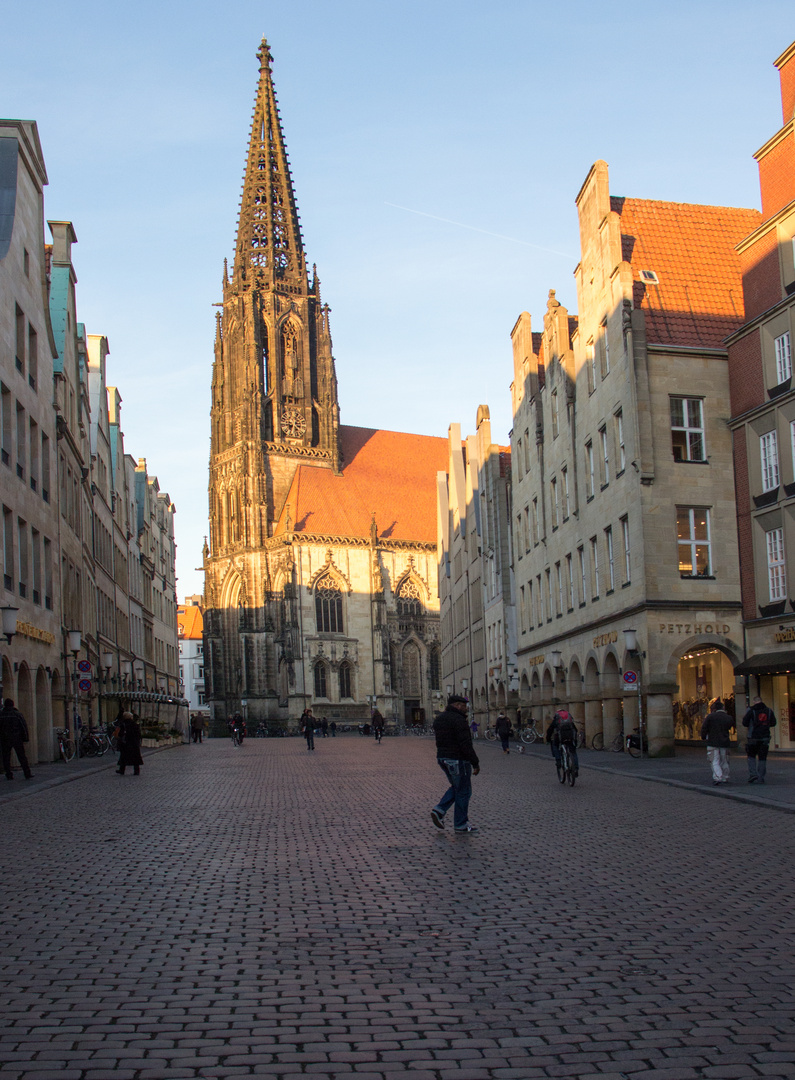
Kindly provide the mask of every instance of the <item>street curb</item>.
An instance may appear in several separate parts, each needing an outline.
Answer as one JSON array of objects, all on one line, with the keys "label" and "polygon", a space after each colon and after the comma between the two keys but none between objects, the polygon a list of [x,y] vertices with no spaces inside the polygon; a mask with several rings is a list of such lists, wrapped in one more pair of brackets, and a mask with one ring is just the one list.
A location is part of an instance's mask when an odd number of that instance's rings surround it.
[{"label": "street curb", "polygon": [[[111,769],[115,769],[118,761],[111,761],[104,764],[69,775],[59,776],[30,787],[0,795],[0,805],[28,797],[63,784],[76,781]],[[171,749],[176,745],[189,745],[184,743],[155,748],[147,748],[148,752],[143,755],[144,759],[155,754]]]},{"label": "street curb", "polygon": [[[795,814],[795,804],[787,804],[775,803],[750,794],[696,784],[668,777],[634,773],[601,765],[585,762],[581,758],[580,769],[588,769],[611,775],[625,777],[634,780],[651,782],[696,792],[706,796],[720,798],[755,806],[762,807],[791,815]],[[539,754],[526,752],[516,755],[529,760],[543,760]]]}]

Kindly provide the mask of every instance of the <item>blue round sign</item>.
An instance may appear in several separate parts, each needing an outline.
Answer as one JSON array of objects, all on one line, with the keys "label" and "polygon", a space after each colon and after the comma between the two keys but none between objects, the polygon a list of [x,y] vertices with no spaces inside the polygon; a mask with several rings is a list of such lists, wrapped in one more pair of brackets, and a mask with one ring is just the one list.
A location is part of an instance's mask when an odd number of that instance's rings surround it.
[{"label": "blue round sign", "polygon": [[89,679],[80,679],[78,685],[80,691],[86,693],[90,691],[92,687],[92,681]]},{"label": "blue round sign", "polygon": [[637,673],[633,671],[629,670],[624,672],[623,679],[624,683],[628,684],[633,685],[637,682]]}]

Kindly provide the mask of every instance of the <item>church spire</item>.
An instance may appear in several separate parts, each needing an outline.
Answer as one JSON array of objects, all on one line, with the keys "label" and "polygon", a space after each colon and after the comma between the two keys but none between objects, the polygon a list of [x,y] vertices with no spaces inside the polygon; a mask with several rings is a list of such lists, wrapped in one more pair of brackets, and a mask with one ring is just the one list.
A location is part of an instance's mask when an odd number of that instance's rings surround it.
[{"label": "church spire", "polygon": [[273,287],[281,284],[306,290],[307,282],[305,259],[296,204],[271,70],[272,57],[267,41],[264,37],[256,56],[260,62],[260,74],[254,108],[240,210],[232,279],[246,286]]}]

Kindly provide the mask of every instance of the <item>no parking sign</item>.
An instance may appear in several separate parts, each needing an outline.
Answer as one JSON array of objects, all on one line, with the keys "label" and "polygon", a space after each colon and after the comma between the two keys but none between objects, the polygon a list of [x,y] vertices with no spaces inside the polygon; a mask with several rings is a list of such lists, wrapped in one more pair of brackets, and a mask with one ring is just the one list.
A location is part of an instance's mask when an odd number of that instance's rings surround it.
[{"label": "no parking sign", "polygon": [[628,670],[623,673],[623,680],[625,689],[638,689],[638,677],[635,671]]}]

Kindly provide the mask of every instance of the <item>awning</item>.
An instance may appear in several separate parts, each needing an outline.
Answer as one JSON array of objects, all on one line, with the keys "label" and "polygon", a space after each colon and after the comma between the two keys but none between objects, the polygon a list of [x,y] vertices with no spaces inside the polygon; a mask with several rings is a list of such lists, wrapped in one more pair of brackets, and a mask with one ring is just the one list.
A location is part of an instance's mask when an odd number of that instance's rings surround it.
[{"label": "awning", "polygon": [[753,655],[734,668],[734,674],[739,675],[748,675],[755,674],[759,675],[780,674],[791,672],[795,673],[795,650],[784,650],[780,651]]}]

